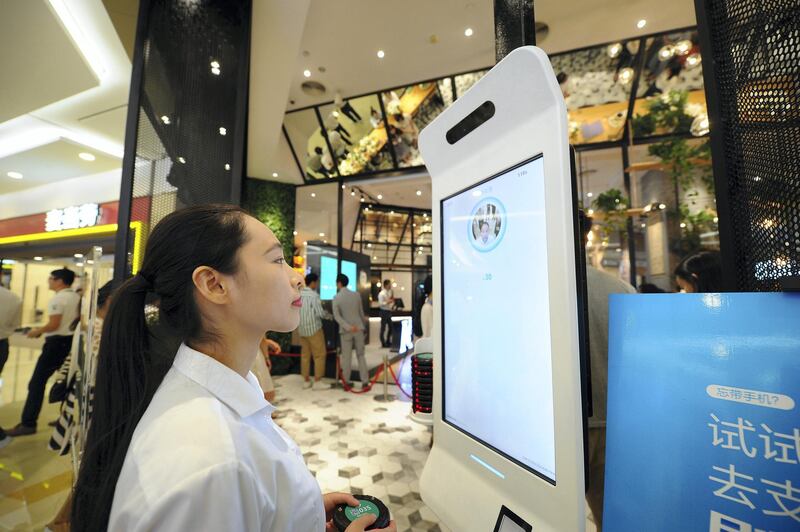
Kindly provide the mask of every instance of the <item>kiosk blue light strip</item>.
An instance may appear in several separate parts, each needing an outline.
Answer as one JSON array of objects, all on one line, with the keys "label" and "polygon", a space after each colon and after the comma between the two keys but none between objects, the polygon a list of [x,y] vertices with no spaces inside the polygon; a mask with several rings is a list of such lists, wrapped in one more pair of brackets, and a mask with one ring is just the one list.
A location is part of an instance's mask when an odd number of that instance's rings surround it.
[{"label": "kiosk blue light strip", "polygon": [[481,465],[500,478],[505,480],[505,475],[498,470],[488,464],[473,454],[470,454],[470,458],[477,462],[477,463]]}]

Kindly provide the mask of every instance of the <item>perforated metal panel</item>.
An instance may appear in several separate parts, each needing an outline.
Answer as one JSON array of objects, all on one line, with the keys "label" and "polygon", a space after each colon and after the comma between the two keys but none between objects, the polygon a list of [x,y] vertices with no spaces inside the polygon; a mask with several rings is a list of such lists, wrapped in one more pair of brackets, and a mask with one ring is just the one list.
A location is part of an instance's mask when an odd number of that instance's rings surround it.
[{"label": "perforated metal panel", "polygon": [[[130,179],[133,200],[131,204],[130,221],[140,221],[139,245],[142,246],[149,229],[166,215],[181,207],[213,202],[236,203],[240,201],[245,108],[251,0],[142,0],[139,20],[141,36],[137,41],[140,51],[141,68],[138,94],[132,95],[131,102],[138,103],[138,114],[135,124],[128,123],[127,134],[135,133],[135,160],[132,168],[123,166],[123,181]],[[134,260],[136,240],[132,234],[128,244],[130,262]],[[124,175],[127,168],[133,177]],[[134,77],[138,73],[134,63]]]},{"label": "perforated metal panel", "polygon": [[730,282],[738,290],[778,290],[780,277],[800,274],[800,0],[696,0],[706,76],[706,89],[712,124],[712,144],[721,228],[721,245]]}]

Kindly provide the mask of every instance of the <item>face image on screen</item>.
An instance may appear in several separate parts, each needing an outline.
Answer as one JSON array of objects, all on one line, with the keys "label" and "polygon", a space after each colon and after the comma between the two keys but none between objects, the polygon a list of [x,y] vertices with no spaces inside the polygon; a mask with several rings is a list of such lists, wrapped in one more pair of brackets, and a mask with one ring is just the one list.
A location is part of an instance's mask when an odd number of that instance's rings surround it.
[{"label": "face image on screen", "polygon": [[[337,259],[334,257],[322,256],[320,260],[320,298],[323,300],[331,300],[336,296],[337,290],[336,284],[337,270]],[[354,262],[342,260],[341,265],[341,272],[348,277],[348,288],[356,292],[357,286],[357,267]]]},{"label": "face image on screen", "polygon": [[552,372],[544,195],[544,167],[541,155],[442,201],[443,373],[443,417],[446,422],[554,484],[556,480]]}]

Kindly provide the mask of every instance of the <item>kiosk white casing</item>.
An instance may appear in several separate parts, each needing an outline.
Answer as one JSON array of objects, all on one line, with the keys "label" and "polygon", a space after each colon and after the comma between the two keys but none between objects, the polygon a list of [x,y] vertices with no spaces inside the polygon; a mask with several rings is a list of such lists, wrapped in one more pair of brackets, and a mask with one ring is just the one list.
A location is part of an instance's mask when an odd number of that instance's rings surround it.
[{"label": "kiosk white casing", "polygon": [[[436,306],[433,340],[434,366],[434,444],[420,481],[423,500],[451,530],[462,532],[493,530],[503,505],[532,525],[534,532],[585,530],[583,426],[582,412],[573,209],[566,105],[547,56],[540,48],[528,46],[514,50],[420,133],[420,149],[432,179],[433,213],[433,272]],[[544,174],[546,241],[542,243],[546,252],[548,277],[557,481],[554,486],[445,422],[442,411],[443,377],[442,354],[442,200],[538,154],[543,154]],[[444,135],[487,100],[495,105],[495,115],[452,146]],[[509,390],[479,390],[475,393],[505,393]],[[506,312],[514,312],[513,303]]]}]

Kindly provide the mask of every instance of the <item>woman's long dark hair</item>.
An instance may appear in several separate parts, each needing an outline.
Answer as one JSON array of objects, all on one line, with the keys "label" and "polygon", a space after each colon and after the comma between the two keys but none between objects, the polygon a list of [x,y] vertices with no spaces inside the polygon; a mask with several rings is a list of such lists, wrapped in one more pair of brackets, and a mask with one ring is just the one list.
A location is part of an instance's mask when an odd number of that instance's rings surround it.
[{"label": "woman's long dark hair", "polygon": [[721,263],[721,258],[719,252],[709,251],[702,251],[689,256],[683,259],[676,268],[675,273],[676,277],[680,277],[692,285],[697,293],[708,293],[721,292],[723,289]]},{"label": "woman's long dark hair", "polygon": [[104,324],[99,351],[92,420],[73,497],[71,530],[97,532],[107,528],[116,485],[134,430],[173,361],[175,352],[161,353],[152,348],[144,310],[147,293],[154,293],[159,301],[159,319],[179,341],[195,341],[207,339],[212,332],[203,330],[203,324],[194,296],[192,273],[198,267],[204,265],[226,274],[234,274],[238,269],[237,253],[246,241],[244,210],[227,205],[206,205],[184,209],[170,214],[157,224],[149,237],[141,271],[126,282],[116,291]]}]

